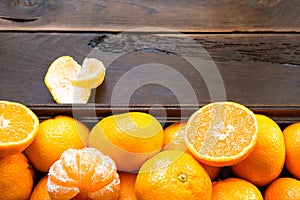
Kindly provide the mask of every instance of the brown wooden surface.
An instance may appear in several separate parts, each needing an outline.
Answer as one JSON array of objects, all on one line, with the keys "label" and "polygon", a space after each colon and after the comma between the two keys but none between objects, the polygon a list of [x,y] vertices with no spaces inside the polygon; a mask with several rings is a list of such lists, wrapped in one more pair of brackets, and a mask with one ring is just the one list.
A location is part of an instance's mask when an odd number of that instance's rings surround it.
[{"label": "brown wooden surface", "polygon": [[299,13],[300,3],[298,0],[245,0],[241,1],[223,0],[202,1],[194,0],[183,1],[179,0],[169,1],[128,0],[122,1],[110,1],[88,0],[90,1],[56,0],[51,1],[45,0],[0,0],[0,30],[53,31],[121,31],[148,26],[168,28],[183,32],[222,32],[245,31],[265,31],[298,32],[300,27],[300,17]]},{"label": "brown wooden surface", "polygon": [[[173,93],[166,88],[153,84],[146,85],[135,91],[130,100],[130,110],[150,111],[162,121],[175,121],[181,119],[181,115],[185,119],[198,107],[211,101],[206,85],[201,76],[194,71],[193,67],[179,56],[172,55],[167,52],[156,51],[152,52],[142,50],[128,53],[111,64],[108,68],[105,82],[94,91],[94,95],[91,99],[90,104],[74,106],[70,105],[59,105],[54,102],[43,81],[46,72],[51,62],[56,58],[62,55],[72,55],[79,63],[90,53],[93,48],[100,45],[103,35],[82,33],[33,33],[1,32],[0,37],[0,59],[1,63],[0,72],[0,99],[3,99],[22,102],[31,107],[42,119],[60,114],[77,115],[85,121],[94,122],[99,118],[115,113],[129,110],[126,104],[115,105],[111,109],[111,95],[118,80],[133,67],[152,62],[156,62],[170,66],[180,72],[191,83],[200,103],[196,105],[188,99],[184,104],[180,104]],[[193,38],[206,49],[215,62],[223,78],[227,100],[239,102],[248,106],[256,112],[267,114],[282,123],[290,123],[300,120],[300,62],[298,58],[300,51],[300,35],[296,34],[192,34],[188,36]],[[165,77],[171,82],[180,87],[172,77]],[[167,116],[161,107],[155,107],[160,104],[166,108]],[[137,81],[142,77],[137,77]]]}]

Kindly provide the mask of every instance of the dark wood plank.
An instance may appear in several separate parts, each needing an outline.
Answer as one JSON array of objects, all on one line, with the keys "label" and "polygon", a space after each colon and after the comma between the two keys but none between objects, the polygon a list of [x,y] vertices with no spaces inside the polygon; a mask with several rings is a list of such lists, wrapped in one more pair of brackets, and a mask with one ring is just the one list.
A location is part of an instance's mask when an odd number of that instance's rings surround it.
[{"label": "dark wood plank", "polygon": [[[100,48],[104,43],[109,53],[108,43],[113,36],[107,34],[106,38],[99,34],[43,33],[0,33],[0,55],[1,65],[0,81],[0,99],[22,102],[32,108],[42,119],[59,114],[77,115],[85,121],[92,122],[98,118],[114,113],[130,110],[138,110],[152,113],[162,121],[175,121],[181,118],[186,119],[197,107],[212,101],[204,76],[198,73],[192,65],[183,58],[184,54],[180,55],[174,55],[181,49],[185,48],[183,52],[193,52],[195,48],[193,41],[197,41],[209,53],[216,65],[224,82],[224,86],[226,93],[226,100],[239,102],[251,108],[256,112],[267,114],[282,123],[288,123],[300,120],[300,62],[297,58],[300,51],[300,34],[262,34],[258,35],[248,34],[220,34],[188,35],[194,38],[182,43],[175,40],[175,48],[171,51],[168,45],[169,37],[163,38],[164,42],[155,37],[163,49],[149,49],[143,47],[138,51],[128,52],[117,59],[108,67],[106,79],[102,85],[95,90],[89,104],[85,105],[56,105],[43,82],[44,77],[50,63],[56,58],[63,55],[72,55],[79,63],[88,55],[100,51],[95,48]],[[136,87],[130,88],[134,90],[129,100],[126,96],[130,90],[129,86],[122,91],[118,90],[118,82],[129,72],[138,66],[142,66],[151,63],[158,63],[175,70],[188,81],[197,97],[197,104],[192,100],[193,94],[185,93],[184,100],[180,103],[180,94],[175,92],[183,88],[183,83],[175,79],[173,75],[163,77],[159,80],[167,80],[171,85],[160,85],[156,78],[152,84],[144,84],[143,80],[150,80],[154,74],[144,73],[136,74],[128,79],[132,81],[121,86],[125,86],[130,83],[135,83]],[[116,91],[125,99],[112,99],[112,94]],[[125,42],[125,48],[113,46],[115,50],[119,48],[124,51],[129,47]],[[152,68],[153,64],[146,67],[144,72]],[[217,83],[212,85],[212,87],[218,87]],[[201,55],[204,59],[208,55]]]},{"label": "dark wood plank", "polygon": [[122,31],[130,29],[153,26],[152,27],[168,28],[183,32],[221,32],[244,31],[299,31],[300,25],[300,3],[296,0],[250,0],[238,1],[228,0],[220,1],[216,0],[208,1],[200,1],[194,0],[182,1],[178,0],[170,1],[166,0],[162,1],[133,0],[117,1],[111,1],[87,0],[83,1],[63,0],[55,0],[51,1],[41,0],[0,0],[0,30],[30,30],[34,31],[38,30],[53,31]]}]

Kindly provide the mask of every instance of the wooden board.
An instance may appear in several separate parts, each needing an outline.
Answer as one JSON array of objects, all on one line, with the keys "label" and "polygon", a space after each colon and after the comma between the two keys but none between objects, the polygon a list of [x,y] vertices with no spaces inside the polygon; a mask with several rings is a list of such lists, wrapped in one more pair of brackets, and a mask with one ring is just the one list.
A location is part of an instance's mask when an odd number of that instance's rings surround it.
[{"label": "wooden board", "polygon": [[[22,102],[31,107],[42,119],[61,114],[76,115],[84,121],[95,122],[99,118],[115,113],[130,110],[138,110],[152,113],[162,121],[172,122],[181,119],[185,119],[198,107],[211,101],[209,90],[203,74],[199,74],[192,65],[181,57],[174,55],[170,52],[166,51],[144,49],[126,53],[112,63],[108,68],[105,82],[94,92],[89,104],[85,105],[59,105],[54,102],[43,81],[46,72],[53,59],[63,55],[71,55],[80,63],[96,47],[100,46],[114,35],[107,34],[106,39],[101,34],[69,33],[29,33],[1,32],[0,37],[0,59],[2,64],[0,68],[0,99]],[[193,39],[207,51],[216,65],[222,77],[226,94],[226,100],[237,101],[251,108],[256,112],[268,114],[280,123],[288,123],[300,121],[300,74],[298,57],[300,50],[300,35],[296,34],[199,34],[186,35]],[[114,91],[118,91],[116,86],[123,76],[137,66],[141,66],[148,63],[159,63],[174,69],[186,79],[190,84],[197,97],[197,104],[188,96],[181,103],[178,99],[178,94],[174,94],[175,88],[184,91],[183,85],[171,76],[161,77],[169,82],[175,87],[174,91],[166,86],[157,84],[145,84],[141,87],[136,87],[128,100],[129,104],[119,101],[112,101],[112,95]],[[140,81],[151,79],[152,74],[141,73],[138,77],[132,77],[131,81],[139,86]],[[177,53],[181,46],[179,42],[173,52]],[[121,96],[126,96],[128,90],[120,91]],[[194,46],[190,45],[192,51]]]},{"label": "wooden board", "polygon": [[153,27],[168,28],[183,32],[219,32],[250,31],[265,31],[298,32],[300,27],[300,17],[299,13],[300,3],[296,0],[254,0],[234,1],[228,0],[220,1],[218,0],[206,1],[191,0],[185,1],[176,0],[172,1],[158,1],[136,0],[114,1],[84,0],[86,1],[60,0],[47,1],[45,0],[9,0],[11,1],[0,0],[0,30],[53,31],[122,31],[130,29],[145,27]]}]

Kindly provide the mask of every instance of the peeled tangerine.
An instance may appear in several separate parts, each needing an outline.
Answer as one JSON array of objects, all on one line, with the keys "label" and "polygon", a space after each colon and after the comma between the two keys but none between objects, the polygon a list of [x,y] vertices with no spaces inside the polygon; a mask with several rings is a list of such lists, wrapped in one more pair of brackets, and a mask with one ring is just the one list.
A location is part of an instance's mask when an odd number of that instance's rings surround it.
[{"label": "peeled tangerine", "polygon": [[49,90],[54,99],[58,103],[87,103],[90,97],[91,93],[91,89],[98,87],[103,81],[105,76],[105,70],[104,66],[102,62],[94,58],[87,58],[83,61],[82,68],[71,56],[63,56],[56,59],[50,66],[46,74],[44,82]]},{"label": "peeled tangerine", "polygon": [[109,157],[104,155],[99,151],[93,148],[84,148],[79,150],[73,149],[68,149],[61,155],[60,159],[53,164],[50,169],[47,185],[47,189],[52,200],[81,199],[79,200],[93,199],[117,200],[120,192],[120,181],[116,166],[113,160]]}]

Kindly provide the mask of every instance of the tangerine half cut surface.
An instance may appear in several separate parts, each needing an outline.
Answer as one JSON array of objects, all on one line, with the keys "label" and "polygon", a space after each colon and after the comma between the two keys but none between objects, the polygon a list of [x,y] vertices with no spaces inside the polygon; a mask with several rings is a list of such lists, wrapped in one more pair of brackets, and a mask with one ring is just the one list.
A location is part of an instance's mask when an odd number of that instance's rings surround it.
[{"label": "tangerine half cut surface", "polygon": [[37,132],[39,125],[39,121],[37,116],[26,106],[19,103],[0,100],[0,157],[2,157],[22,152],[26,148],[31,144]]},{"label": "tangerine half cut surface", "polygon": [[213,102],[202,107],[194,113],[192,114],[187,123],[185,131],[185,141],[189,149],[196,158],[203,163],[213,166],[229,166],[238,163],[246,158],[254,148],[257,140],[258,134],[257,135],[258,125],[254,113],[243,105],[233,102]]}]

